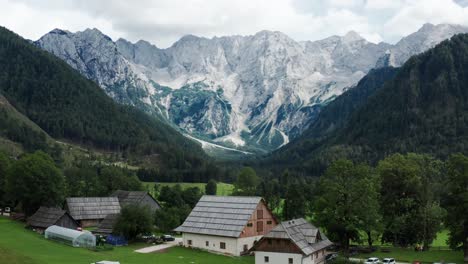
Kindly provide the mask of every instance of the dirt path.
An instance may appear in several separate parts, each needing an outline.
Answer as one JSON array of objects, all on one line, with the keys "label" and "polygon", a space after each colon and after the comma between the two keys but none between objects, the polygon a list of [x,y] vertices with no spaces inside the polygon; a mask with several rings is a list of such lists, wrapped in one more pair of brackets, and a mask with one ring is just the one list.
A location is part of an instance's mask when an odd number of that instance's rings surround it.
[{"label": "dirt path", "polygon": [[135,252],[142,253],[149,253],[157,251],[160,251],[172,247],[176,246],[180,243],[178,242],[182,242],[182,238],[175,238],[175,241],[166,242],[162,244],[148,247],[143,248],[136,250],[135,251]]}]

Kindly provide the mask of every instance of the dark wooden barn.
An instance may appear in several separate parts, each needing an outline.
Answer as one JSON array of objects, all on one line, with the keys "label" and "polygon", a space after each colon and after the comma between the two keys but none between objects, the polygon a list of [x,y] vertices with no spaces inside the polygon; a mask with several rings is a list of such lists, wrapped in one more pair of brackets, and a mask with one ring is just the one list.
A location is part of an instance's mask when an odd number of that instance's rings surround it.
[{"label": "dark wooden barn", "polygon": [[76,197],[72,198],[66,198],[66,207],[68,211],[73,218],[79,222],[82,227],[97,226],[107,215],[112,214],[119,214],[121,209],[118,198],[116,197]]},{"label": "dark wooden barn", "polygon": [[42,232],[50,226],[55,225],[71,229],[75,229],[79,226],[76,220],[74,220],[72,216],[67,212],[59,208],[47,207],[40,207],[32,216],[28,218],[27,223],[28,226]]},{"label": "dark wooden barn", "polygon": [[157,210],[161,209],[161,207],[159,203],[147,192],[141,191],[129,191],[117,190],[110,196],[117,197],[118,197],[121,206],[123,207],[129,205],[133,205],[146,206],[153,212]]},{"label": "dark wooden barn", "polygon": [[113,234],[114,228],[120,214],[109,214],[102,220],[97,229],[92,232],[96,234],[106,235]]}]

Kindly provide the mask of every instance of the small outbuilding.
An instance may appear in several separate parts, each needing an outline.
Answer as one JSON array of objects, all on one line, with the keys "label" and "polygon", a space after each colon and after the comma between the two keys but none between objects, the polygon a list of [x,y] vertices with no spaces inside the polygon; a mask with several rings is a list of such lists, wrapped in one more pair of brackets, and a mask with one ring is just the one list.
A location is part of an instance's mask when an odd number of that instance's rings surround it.
[{"label": "small outbuilding", "polygon": [[251,251],[255,252],[255,264],[320,264],[325,262],[326,249],[332,245],[332,242],[314,226],[302,218],[283,222],[278,225],[262,238],[259,242],[254,245]]},{"label": "small outbuilding", "polygon": [[120,214],[109,214],[101,221],[96,230],[93,231],[93,233],[104,235],[114,234],[113,233],[115,224],[117,223],[118,218]]},{"label": "small outbuilding", "polygon": [[87,231],[79,231],[58,226],[53,225],[46,229],[44,233],[46,239],[52,240],[68,245],[75,247],[83,247],[90,248],[96,246],[96,238],[91,232]]},{"label": "small outbuilding", "polygon": [[155,198],[151,196],[148,192],[140,191],[129,191],[117,190],[110,196],[116,197],[118,198],[121,206],[122,207],[129,205],[133,205],[146,206],[153,212],[162,208]]},{"label": "small outbuilding", "polygon": [[78,225],[77,221],[74,220],[68,212],[59,208],[53,207],[41,207],[32,216],[28,218],[27,223],[28,226],[37,230],[42,233],[45,229],[49,227],[54,225],[63,227],[71,229],[77,229]]},{"label": "small outbuilding", "polygon": [[81,227],[97,226],[107,215],[112,214],[119,214],[121,209],[118,198],[116,197],[75,197],[71,198],[66,198],[66,208],[71,216],[80,223]]}]

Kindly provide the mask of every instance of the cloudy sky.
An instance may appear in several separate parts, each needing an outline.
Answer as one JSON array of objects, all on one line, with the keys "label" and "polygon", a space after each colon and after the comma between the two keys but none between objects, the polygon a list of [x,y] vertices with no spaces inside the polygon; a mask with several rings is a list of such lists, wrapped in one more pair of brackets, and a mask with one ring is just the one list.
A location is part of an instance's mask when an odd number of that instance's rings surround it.
[{"label": "cloudy sky", "polygon": [[121,37],[133,41],[145,39],[160,47],[167,47],[183,35],[190,34],[208,37],[234,34],[249,35],[265,29],[282,31],[297,40],[316,40],[336,34],[342,35],[349,31],[354,30],[372,42],[386,41],[393,43],[402,37],[415,31],[425,23],[451,23],[468,25],[468,0],[130,0],[116,0],[112,1],[98,0],[0,0],[0,24],[27,38],[35,40],[44,34],[55,28],[67,29],[73,32],[96,27],[115,40]]}]

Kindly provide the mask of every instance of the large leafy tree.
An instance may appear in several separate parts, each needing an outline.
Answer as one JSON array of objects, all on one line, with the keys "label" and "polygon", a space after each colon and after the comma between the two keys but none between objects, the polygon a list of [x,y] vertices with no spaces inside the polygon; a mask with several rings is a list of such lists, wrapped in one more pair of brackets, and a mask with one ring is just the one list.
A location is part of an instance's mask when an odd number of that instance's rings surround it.
[{"label": "large leafy tree", "polygon": [[425,155],[413,154],[411,153],[406,155],[394,154],[379,162],[378,167],[378,172],[381,178],[382,189],[381,190],[381,204],[384,222],[384,229],[383,240],[401,246],[406,246],[418,243],[424,243],[426,250],[440,229],[441,222],[445,211],[439,205],[439,197],[435,196],[437,184],[441,177],[441,170],[442,164],[437,160]]},{"label": "large leafy tree", "polygon": [[150,212],[149,208],[142,206],[137,206],[134,205],[130,206],[126,206],[122,208],[120,216],[118,217],[114,230],[119,234],[130,240],[134,239],[140,234],[146,233],[152,231],[153,223],[153,217]]},{"label": "large leafy tree", "polygon": [[359,231],[368,229],[367,224],[374,224],[369,220],[369,216],[378,218],[378,204],[374,202],[378,194],[378,189],[370,167],[363,164],[355,164],[351,161],[347,160],[338,160],[329,167],[321,178],[317,190],[317,195],[315,203],[315,216],[318,223],[325,227],[331,237],[340,242],[346,252],[349,250],[349,244],[351,239],[359,239]]},{"label": "large leafy tree", "polygon": [[464,252],[464,262],[468,263],[468,219],[467,215],[468,209],[468,157],[461,154],[457,154],[450,157],[447,163],[448,170],[446,183],[448,192],[446,196],[446,202],[445,207],[448,213],[445,222],[450,232],[449,237],[449,242],[452,248],[462,247]]},{"label": "large leafy tree", "polygon": [[250,167],[244,167],[239,174],[234,184],[234,194],[237,195],[243,195],[247,196],[251,195],[255,195],[257,187],[257,186],[260,182],[260,180],[256,173],[254,169]]},{"label": "large leafy tree", "polygon": [[41,206],[59,206],[63,202],[65,191],[65,179],[61,172],[56,166],[50,156],[40,150],[32,154],[26,154],[18,161],[12,165],[7,176],[6,191],[11,200],[17,205],[21,205],[26,215],[31,215]]},{"label": "large leafy tree", "polygon": [[217,184],[215,180],[212,179],[211,178],[205,186],[205,194],[210,195],[216,195],[217,191]]},{"label": "large leafy tree", "polygon": [[8,156],[1,152],[0,153],[0,205],[1,207],[3,203],[5,203],[5,195],[6,187],[5,189],[7,171],[9,167],[11,162]]}]

